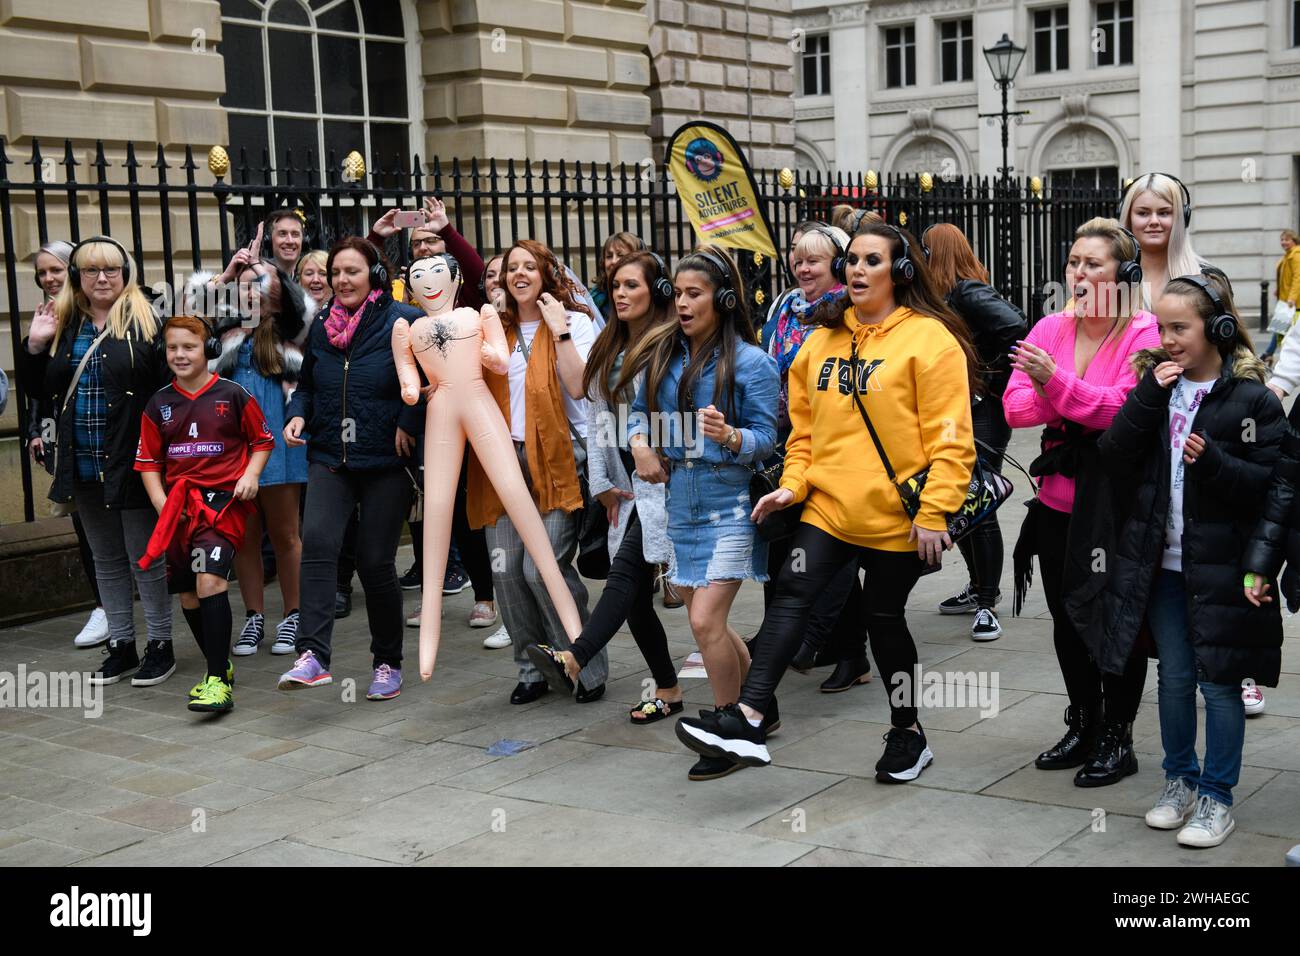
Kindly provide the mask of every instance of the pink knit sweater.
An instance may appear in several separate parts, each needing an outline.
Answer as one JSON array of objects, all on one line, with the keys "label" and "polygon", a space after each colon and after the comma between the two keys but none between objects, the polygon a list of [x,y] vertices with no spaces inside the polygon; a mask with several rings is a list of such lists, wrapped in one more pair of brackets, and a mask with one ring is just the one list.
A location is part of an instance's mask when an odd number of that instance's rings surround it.
[{"label": "pink knit sweater", "polygon": [[[1045,425],[1060,426],[1065,418],[1091,429],[1104,430],[1109,426],[1137,381],[1129,360],[1137,351],[1161,346],[1155,314],[1138,310],[1119,339],[1108,342],[1091,362],[1083,378],[1076,376],[1074,359],[1076,327],[1073,317],[1064,312],[1046,316],[1031,328],[1027,341],[1050,353],[1057,365],[1053,376],[1043,387],[1045,398],[1035,392],[1031,379],[1023,371],[1013,371],[1003,397],[1006,420],[1014,429]],[[1040,479],[1040,499],[1044,505],[1068,514],[1073,508],[1074,480],[1058,475],[1047,475]]]}]

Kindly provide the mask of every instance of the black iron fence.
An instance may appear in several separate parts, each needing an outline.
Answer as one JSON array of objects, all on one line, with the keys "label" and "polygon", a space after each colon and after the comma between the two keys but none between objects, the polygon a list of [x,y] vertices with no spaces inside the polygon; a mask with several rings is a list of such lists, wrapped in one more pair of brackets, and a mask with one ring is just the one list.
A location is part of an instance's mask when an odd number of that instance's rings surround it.
[{"label": "black iron fence", "polygon": [[[13,160],[0,137],[0,226],[13,350],[21,348],[20,283],[28,282],[29,257],[36,245],[55,237],[75,240],[98,233],[111,234],[131,250],[147,285],[164,282],[173,290],[189,269],[218,266],[250,238],[266,212],[281,205],[302,209],[308,248],[326,248],[344,234],[365,234],[373,220],[391,207],[415,208],[427,196],[443,198],[454,226],[486,255],[509,246],[517,237],[543,240],[587,282],[594,277],[601,244],[612,233],[625,230],[641,236],[671,264],[695,245],[694,235],[664,166],[441,159],[385,168],[377,156],[367,170],[355,153],[341,162],[329,154],[323,183],[310,152],[299,169],[290,151],[276,168],[264,150],[259,167],[240,148],[233,164],[222,154],[208,156],[209,179],[187,146],[182,160],[152,146],[147,154],[130,144],[111,160],[100,142],[92,159],[80,163],[71,140],[52,155],[34,140],[25,159]],[[792,224],[807,218],[825,218],[838,203],[871,209],[919,235],[930,224],[947,220],[961,227],[990,271],[993,284],[1035,318],[1041,314],[1045,283],[1059,279],[1074,228],[1089,217],[1114,214],[1119,197],[1114,191],[1043,187],[1037,180],[943,179],[922,175],[835,174],[756,170],[756,181],[778,249],[783,255]],[[753,307],[763,310],[789,279],[784,263],[746,253],[739,257]],[[21,467],[26,521],[35,516],[31,462],[23,454]],[[15,249],[15,216],[35,216],[35,241]],[[19,387],[18,404],[21,434],[26,435],[28,410]],[[387,250],[394,261],[403,262],[406,251],[396,239]]]}]

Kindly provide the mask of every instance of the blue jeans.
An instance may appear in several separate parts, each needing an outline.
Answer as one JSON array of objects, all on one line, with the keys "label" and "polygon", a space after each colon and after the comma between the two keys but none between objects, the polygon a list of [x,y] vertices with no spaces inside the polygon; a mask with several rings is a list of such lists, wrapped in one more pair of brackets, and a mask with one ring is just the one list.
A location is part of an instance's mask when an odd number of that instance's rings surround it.
[{"label": "blue jeans", "polygon": [[[1187,598],[1183,573],[1159,568],[1153,587],[1146,615],[1158,649],[1158,704],[1166,780],[1183,778],[1188,785],[1226,805],[1232,806],[1232,790],[1239,781],[1244,739],[1245,715],[1240,686],[1213,683],[1197,678],[1200,670],[1188,632]],[[1197,724],[1195,693],[1198,683],[1205,702],[1206,718],[1206,748],[1203,771],[1199,767],[1195,748]]]}]

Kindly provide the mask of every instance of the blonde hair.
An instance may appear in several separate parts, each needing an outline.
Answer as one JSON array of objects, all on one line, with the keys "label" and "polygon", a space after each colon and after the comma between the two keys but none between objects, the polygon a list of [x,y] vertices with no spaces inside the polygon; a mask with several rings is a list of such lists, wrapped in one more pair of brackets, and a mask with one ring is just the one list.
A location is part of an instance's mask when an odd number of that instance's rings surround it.
[{"label": "blonde hair", "polygon": [[[810,228],[804,231],[791,251],[791,257],[813,254],[822,254],[832,259],[845,253],[851,239],[844,230],[836,226],[823,226],[819,228]],[[834,235],[839,244],[838,249],[827,234]]]},{"label": "blonde hair", "polygon": [[1202,261],[1193,249],[1185,220],[1185,206],[1182,189],[1176,181],[1160,173],[1139,175],[1126,192],[1120,212],[1119,222],[1131,230],[1132,207],[1141,194],[1149,192],[1173,207],[1172,223],[1166,253],[1168,277],[1172,279],[1182,276],[1200,274]]},{"label": "blonde hair", "polygon": [[295,274],[294,278],[301,284],[302,276],[307,265],[314,263],[322,270],[326,269],[328,258],[328,253],[324,250],[313,250],[304,254],[299,260],[295,268]]},{"label": "blonde hair", "polygon": [[[1140,254],[1140,249],[1132,236],[1125,231],[1118,220],[1104,217],[1095,217],[1079,226],[1075,234],[1075,240],[1087,238],[1101,238],[1110,242],[1110,253],[1117,263],[1136,259]],[[1142,301],[1143,291],[1139,288],[1128,287],[1127,293],[1117,279],[1116,286],[1118,294],[1117,303],[1120,307],[1112,337],[1107,344],[1118,342],[1122,337]],[[1077,321],[1077,315],[1068,309],[1067,313],[1073,321]]]},{"label": "blonde hair", "polygon": [[[112,337],[122,339],[131,337],[153,340],[159,332],[160,322],[151,302],[140,285],[133,281],[128,280],[110,310],[106,327]],[[139,276],[137,268],[118,246],[109,242],[91,241],[78,246],[70,263],[80,270],[88,267],[109,268],[128,268],[132,279]],[[76,314],[90,314],[90,304],[78,283],[74,283],[70,275],[53,302],[57,327],[50,348],[51,355],[57,350],[62,334]]]}]

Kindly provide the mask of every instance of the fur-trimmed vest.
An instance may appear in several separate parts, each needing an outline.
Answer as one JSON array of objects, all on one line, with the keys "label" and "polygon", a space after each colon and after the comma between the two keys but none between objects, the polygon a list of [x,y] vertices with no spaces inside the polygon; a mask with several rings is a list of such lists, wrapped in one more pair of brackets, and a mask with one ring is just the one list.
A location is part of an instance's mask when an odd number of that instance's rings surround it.
[{"label": "fur-trimmed vest", "polygon": [[[281,360],[282,371],[278,376],[287,403],[297,385],[303,361],[303,349],[312,322],[321,306],[283,271],[276,268],[281,287],[282,310],[279,314],[264,316],[262,320],[273,322],[276,335],[276,348]],[[215,317],[215,329],[222,347],[221,356],[209,361],[209,369],[219,375],[231,378],[237,365],[239,350],[254,329],[244,325],[240,315],[224,304]],[[192,274],[186,284],[184,300],[187,309],[202,315],[207,313],[199,305],[203,300],[201,290],[216,277],[213,273],[200,271]]]}]

